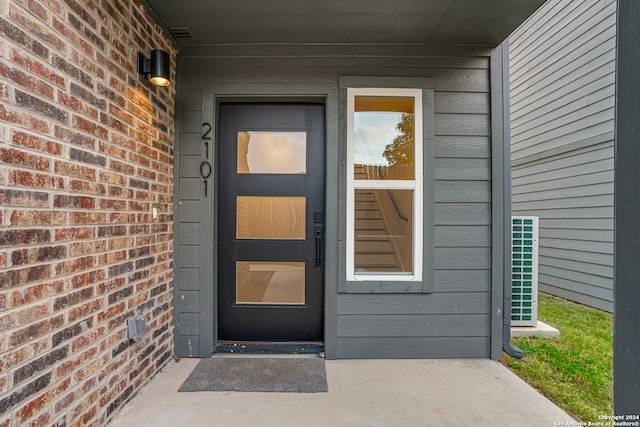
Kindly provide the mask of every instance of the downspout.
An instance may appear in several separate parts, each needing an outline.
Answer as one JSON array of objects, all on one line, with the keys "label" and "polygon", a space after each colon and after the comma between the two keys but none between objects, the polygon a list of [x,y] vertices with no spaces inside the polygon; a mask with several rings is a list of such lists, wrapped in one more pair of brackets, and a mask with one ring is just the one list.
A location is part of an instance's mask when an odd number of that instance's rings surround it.
[{"label": "downspout", "polygon": [[502,82],[503,104],[503,140],[504,148],[503,163],[503,219],[503,240],[503,254],[504,258],[503,267],[503,283],[504,287],[503,304],[503,339],[502,348],[505,353],[513,357],[520,359],[524,356],[523,350],[510,343],[511,319],[511,300],[512,296],[511,279],[511,238],[511,217],[512,213],[511,208],[511,160],[510,121],[510,99],[509,76],[509,44],[507,38],[502,44],[501,55],[502,53]]}]

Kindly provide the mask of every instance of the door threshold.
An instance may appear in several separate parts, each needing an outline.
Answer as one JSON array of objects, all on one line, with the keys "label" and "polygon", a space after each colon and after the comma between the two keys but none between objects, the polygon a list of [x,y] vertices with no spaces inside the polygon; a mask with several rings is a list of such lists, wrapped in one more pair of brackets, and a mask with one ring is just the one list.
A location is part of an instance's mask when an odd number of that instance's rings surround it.
[{"label": "door threshold", "polygon": [[219,341],[214,350],[214,356],[222,357],[227,356],[246,355],[272,357],[277,356],[283,356],[288,357],[295,356],[318,357],[324,358],[324,347],[323,342],[241,342]]}]

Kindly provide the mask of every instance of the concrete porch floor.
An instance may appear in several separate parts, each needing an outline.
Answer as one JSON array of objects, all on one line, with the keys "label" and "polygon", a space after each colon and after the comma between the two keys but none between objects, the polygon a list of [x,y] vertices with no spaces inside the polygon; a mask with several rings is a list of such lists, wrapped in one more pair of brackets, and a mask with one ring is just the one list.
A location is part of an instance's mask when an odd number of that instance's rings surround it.
[{"label": "concrete porch floor", "polygon": [[129,402],[109,425],[109,427],[212,426],[456,426],[553,426],[573,420],[564,412],[496,361],[472,359],[442,360],[348,360],[326,361],[329,392],[313,394],[224,392],[176,392],[200,359],[183,359],[178,362],[172,361]]}]

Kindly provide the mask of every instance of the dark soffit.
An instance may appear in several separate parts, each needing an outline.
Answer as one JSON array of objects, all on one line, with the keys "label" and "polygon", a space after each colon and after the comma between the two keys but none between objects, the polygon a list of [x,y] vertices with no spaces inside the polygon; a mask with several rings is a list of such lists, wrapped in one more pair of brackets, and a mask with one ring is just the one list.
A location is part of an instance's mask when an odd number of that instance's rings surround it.
[{"label": "dark soffit", "polygon": [[142,0],[161,25],[173,31],[175,38],[181,46],[270,43],[367,44],[444,44],[496,46],[543,4],[545,0],[224,0]]}]

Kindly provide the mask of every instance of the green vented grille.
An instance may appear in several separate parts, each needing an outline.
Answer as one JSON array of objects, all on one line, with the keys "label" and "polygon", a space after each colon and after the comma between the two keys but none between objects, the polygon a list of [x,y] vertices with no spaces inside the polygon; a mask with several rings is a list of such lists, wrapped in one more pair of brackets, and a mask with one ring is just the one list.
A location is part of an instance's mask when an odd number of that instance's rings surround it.
[{"label": "green vented grille", "polygon": [[512,243],[511,272],[512,287],[511,322],[513,326],[535,326],[537,322],[538,263],[538,217],[529,217],[513,216],[512,221]]}]

